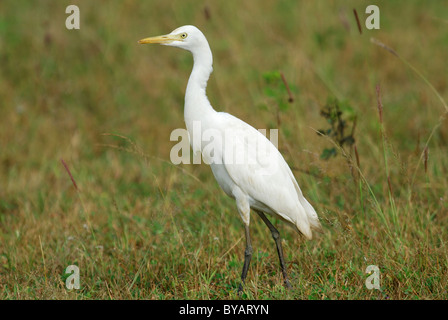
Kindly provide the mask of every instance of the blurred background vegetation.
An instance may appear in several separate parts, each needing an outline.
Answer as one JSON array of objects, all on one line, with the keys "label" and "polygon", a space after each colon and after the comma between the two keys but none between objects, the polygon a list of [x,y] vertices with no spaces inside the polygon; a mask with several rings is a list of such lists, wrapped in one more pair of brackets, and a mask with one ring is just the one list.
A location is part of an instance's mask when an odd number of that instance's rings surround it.
[{"label": "blurred background vegetation", "polygon": [[[448,156],[447,97],[448,6],[442,1],[375,1],[381,10],[380,31],[364,28],[366,1],[61,1],[0,1],[0,297],[4,299],[235,299],[244,254],[243,228],[234,203],[219,188],[206,164],[173,166],[169,159],[171,130],[183,127],[183,97],[192,62],[191,54],[173,48],[137,45],[137,39],[169,32],[182,25],[194,24],[206,34],[214,56],[214,71],[208,85],[208,96],[215,109],[234,114],[257,128],[280,128],[279,148],[292,168],[304,193],[321,217],[324,233],[307,243],[280,222],[273,220],[281,232],[293,290],[284,291],[274,245],[265,227],[255,215],[251,223],[254,253],[244,297],[262,299],[447,299]],[[73,263],[81,267],[81,290],[65,289],[65,268]],[[374,264],[381,269],[381,291],[365,288],[366,266]],[[80,30],[66,30],[66,6],[77,4],[81,15]],[[399,56],[371,42],[372,37],[394,50]],[[352,9],[356,9],[364,32],[360,33]],[[377,88],[382,107],[382,123],[379,116]],[[281,74],[289,87],[294,101],[290,99]]]}]

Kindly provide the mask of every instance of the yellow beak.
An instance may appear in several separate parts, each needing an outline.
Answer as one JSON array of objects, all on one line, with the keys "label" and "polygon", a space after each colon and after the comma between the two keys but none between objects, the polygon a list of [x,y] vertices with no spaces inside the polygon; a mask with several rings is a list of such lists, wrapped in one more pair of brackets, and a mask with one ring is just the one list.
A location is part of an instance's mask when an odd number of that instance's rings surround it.
[{"label": "yellow beak", "polygon": [[177,41],[181,41],[182,40],[179,35],[175,35],[167,34],[169,35],[164,35],[146,38],[138,41],[139,44],[167,44],[177,40]]}]

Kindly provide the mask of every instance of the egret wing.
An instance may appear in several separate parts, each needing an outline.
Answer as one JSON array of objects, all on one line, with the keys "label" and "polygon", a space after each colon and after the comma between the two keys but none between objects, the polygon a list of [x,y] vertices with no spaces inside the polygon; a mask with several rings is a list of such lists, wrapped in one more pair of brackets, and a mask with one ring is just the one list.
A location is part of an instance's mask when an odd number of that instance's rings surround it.
[{"label": "egret wing", "polygon": [[[309,220],[310,216],[316,215],[314,210],[304,198],[300,189],[288,165],[278,150],[267,138],[256,129],[239,119],[229,114],[222,113],[222,119],[225,119],[225,137],[223,147],[223,162],[228,173],[238,187],[247,194],[251,202],[251,206],[258,209],[269,208],[272,214],[277,214],[284,220],[296,226],[298,230],[308,238],[311,238],[310,224]],[[304,199],[304,206],[300,198]],[[311,208],[312,212],[307,212]]]}]

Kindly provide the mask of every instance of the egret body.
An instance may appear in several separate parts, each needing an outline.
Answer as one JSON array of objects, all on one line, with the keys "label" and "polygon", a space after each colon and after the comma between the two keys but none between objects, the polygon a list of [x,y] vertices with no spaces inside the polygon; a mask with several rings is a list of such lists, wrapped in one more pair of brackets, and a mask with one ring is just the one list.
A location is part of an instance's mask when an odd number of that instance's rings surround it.
[{"label": "egret body", "polygon": [[[154,43],[181,48],[191,52],[194,59],[194,65],[186,89],[184,111],[184,116],[192,147],[194,152],[201,152],[205,161],[210,164],[213,173],[218,183],[225,193],[236,201],[237,208],[245,227],[246,246],[244,263],[241,278],[242,282],[239,288],[239,293],[246,278],[252,254],[252,248],[249,229],[251,208],[255,211],[269,228],[275,241],[286,287],[291,287],[288,279],[279,232],[269,221],[265,213],[280,218],[308,239],[312,239],[313,231],[319,231],[321,227],[318,217],[314,209],[304,197],[298,184],[291,170],[277,148],[260,132],[245,122],[227,113],[214,111],[206,95],[207,82],[212,71],[212,54],[206,38],[198,28],[189,25],[178,28],[166,35],[142,39],[138,43],[145,44]],[[207,149],[213,148],[213,155],[203,153]],[[206,134],[212,132],[213,138],[203,139]],[[199,124],[200,130],[193,130],[194,124]]]}]

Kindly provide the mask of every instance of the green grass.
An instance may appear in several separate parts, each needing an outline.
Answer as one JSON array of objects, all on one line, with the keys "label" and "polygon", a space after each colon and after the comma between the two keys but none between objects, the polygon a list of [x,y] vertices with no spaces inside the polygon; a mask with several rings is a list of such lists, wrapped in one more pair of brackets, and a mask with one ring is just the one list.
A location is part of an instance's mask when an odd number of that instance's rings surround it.
[{"label": "green grass", "polygon": [[[214,72],[209,82],[208,97],[217,110],[230,112],[258,128],[280,128],[279,147],[293,170],[305,195],[319,213],[324,232],[311,241],[305,241],[279,221],[273,219],[281,234],[293,291],[284,290],[274,243],[265,225],[253,214],[251,228],[254,254],[242,298],[257,299],[448,299],[448,129],[446,102],[448,98],[446,54],[448,48],[447,9],[441,2],[409,1],[381,2],[381,30],[358,32],[352,9],[356,8],[363,24],[365,5],[354,1],[249,1],[241,2],[139,1],[77,2],[81,12],[81,30],[66,30],[65,25],[67,1],[0,1],[0,299],[236,299],[244,255],[244,229],[234,202],[221,191],[207,165],[172,165],[169,159],[171,130],[183,127],[183,95],[193,60],[188,52],[159,46],[139,46],[136,41],[144,37],[166,33],[183,24],[195,24],[207,35],[214,55]],[[329,125],[319,113],[329,99],[337,99],[350,107],[357,118],[355,136],[359,165],[353,147],[340,148],[335,141],[318,135],[316,131]],[[381,273],[381,291],[366,289],[367,265],[378,265]],[[81,289],[66,290],[66,266],[79,265]],[[287,103],[288,96],[281,86],[266,82],[266,76],[283,73],[294,95],[294,103]],[[381,88],[382,123],[378,116],[376,85]],[[321,159],[322,150],[335,147],[338,156]],[[373,37],[398,53],[398,58],[369,39]],[[74,186],[60,159],[65,162],[78,188]],[[203,12],[206,5],[211,16],[208,20]]]}]

